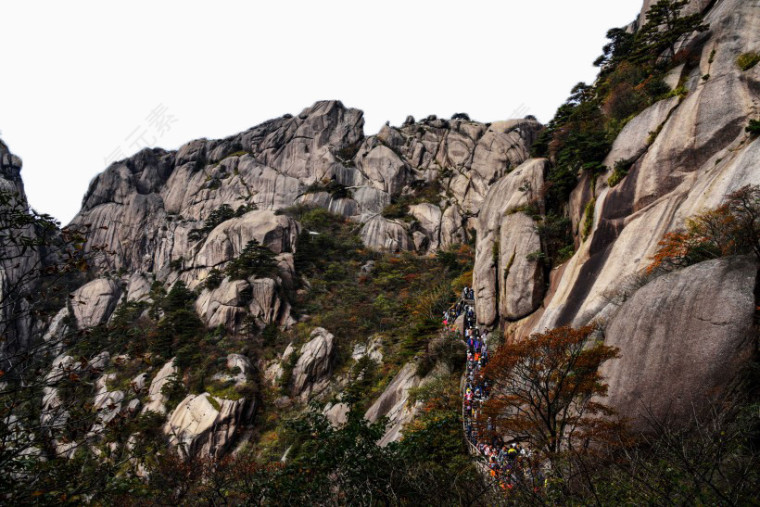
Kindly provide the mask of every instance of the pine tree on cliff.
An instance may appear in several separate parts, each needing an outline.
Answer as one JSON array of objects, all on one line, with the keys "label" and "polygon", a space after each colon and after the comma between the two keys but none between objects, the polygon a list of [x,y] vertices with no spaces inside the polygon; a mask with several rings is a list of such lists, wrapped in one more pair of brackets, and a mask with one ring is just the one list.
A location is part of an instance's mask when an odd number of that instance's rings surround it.
[{"label": "pine tree on cliff", "polygon": [[703,32],[709,29],[709,25],[703,23],[704,19],[702,13],[697,13],[687,16],[681,16],[681,12],[688,4],[689,0],[660,0],[648,10],[645,24],[636,35],[636,49],[634,57],[640,61],[654,61],[666,52],[671,57],[676,54],[677,43],[684,37],[695,32]]}]

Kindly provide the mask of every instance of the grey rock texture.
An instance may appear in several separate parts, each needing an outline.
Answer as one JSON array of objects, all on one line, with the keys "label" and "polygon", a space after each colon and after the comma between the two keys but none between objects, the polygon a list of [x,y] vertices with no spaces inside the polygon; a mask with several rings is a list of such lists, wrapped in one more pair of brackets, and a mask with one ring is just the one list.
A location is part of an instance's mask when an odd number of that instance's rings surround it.
[{"label": "grey rock texture", "polygon": [[[105,245],[117,254],[101,260],[102,269],[126,269],[130,272],[154,273],[162,280],[168,277],[179,261],[188,280],[238,254],[247,237],[254,236],[277,252],[292,251],[298,230],[283,217],[270,214],[297,202],[320,206],[367,225],[363,237],[370,247],[385,249],[412,249],[411,233],[404,224],[392,225],[376,218],[395,196],[409,193],[411,183],[440,181],[443,187],[438,205],[445,217],[431,217],[438,222],[421,224],[431,249],[463,239],[461,215],[477,210],[490,182],[524,160],[541,125],[532,120],[514,120],[486,125],[462,120],[425,121],[396,128],[387,126],[376,136],[364,137],[362,113],[335,101],[317,102],[297,116],[277,118],[237,135],[221,140],[195,140],[173,152],[153,148],[114,164],[93,180],[73,224],[91,224],[90,245]],[[220,224],[204,238],[196,239],[190,232],[203,226],[205,219],[224,204],[235,210],[242,206],[255,206],[260,210]],[[308,186],[332,181],[349,188],[349,197],[333,198],[326,192],[306,192]]]},{"label": "grey rock texture", "polygon": [[407,363],[393,379],[382,394],[367,411],[364,416],[369,422],[374,422],[383,417],[389,417],[389,426],[379,444],[384,446],[391,442],[399,439],[404,425],[412,419],[415,413],[413,407],[408,407],[409,390],[419,386],[422,379],[416,374],[416,363]]},{"label": "grey rock texture", "polygon": [[473,285],[476,298],[476,313],[481,324],[491,326],[499,317],[514,319],[527,315],[540,305],[543,294],[542,273],[537,261],[528,258],[529,253],[541,250],[540,240],[532,220],[523,210],[530,205],[538,206],[538,198],[542,190],[544,172],[547,162],[541,159],[527,161],[502,178],[491,187],[483,203],[477,222],[477,239]]},{"label": "grey rock texture", "polygon": [[316,328],[311,333],[310,340],[300,348],[298,359],[292,373],[292,386],[291,391],[294,396],[300,396],[306,398],[315,391],[319,390],[321,380],[330,372],[334,353],[334,336],[323,328]]},{"label": "grey rock texture", "polygon": [[251,289],[250,284],[245,280],[239,280],[231,281],[226,277],[219,287],[213,290],[204,289],[195,304],[196,311],[207,326],[212,328],[220,325],[233,332],[239,329],[247,313],[245,309],[246,302],[245,293]]},{"label": "grey rock texture", "polygon": [[329,403],[324,409],[324,414],[333,426],[334,427],[339,428],[347,422],[350,408],[346,403],[334,403],[336,404]]},{"label": "grey rock texture", "polygon": [[[645,268],[664,234],[681,226],[687,217],[716,205],[728,194],[746,184],[760,184],[760,141],[743,133],[747,120],[760,114],[760,66],[743,73],[733,63],[737,54],[760,48],[760,12],[755,1],[721,0],[711,3],[698,68],[671,68],[666,79],[672,88],[685,79],[688,95],[658,102],[625,124],[605,162],[608,172],[595,181],[584,175],[566,207],[577,238],[575,255],[566,264],[548,273],[537,259],[545,248],[531,216],[542,211],[548,161],[529,159],[529,150],[542,126],[534,119],[512,120],[484,124],[463,119],[409,118],[400,128],[387,125],[375,136],[364,136],[362,113],[334,101],[319,102],[295,116],[285,115],[223,140],[193,140],[175,151],[152,149],[115,163],[93,180],[74,224],[92,224],[87,248],[103,245],[115,254],[98,260],[98,280],[79,289],[71,310],[82,328],[105,322],[122,294],[127,301],[149,301],[153,279],[169,286],[180,279],[199,294],[194,307],[208,327],[224,326],[231,340],[244,340],[248,322],[285,328],[296,323],[290,315],[291,296],[309,285],[294,268],[301,226],[280,211],[294,205],[319,206],[354,222],[366,246],[391,253],[413,250],[426,255],[476,236],[474,283],[480,325],[506,328],[512,340],[559,325],[607,322],[607,341],[622,349],[622,357],[605,365],[612,404],[641,424],[643,407],[660,417],[681,417],[706,394],[720,394],[747,355],[747,324],[756,267],[744,259],[708,262],[651,282],[621,306],[607,296],[624,280]],[[289,357],[296,358],[287,395],[273,401],[277,409],[298,409],[311,399],[334,400],[323,412],[335,426],[345,422],[347,406],[331,397],[343,392],[349,377],[334,374],[337,345],[329,331],[318,327],[304,345],[260,358],[253,367],[243,354],[231,355],[212,379],[241,386],[263,380],[279,388]],[[256,410],[252,400],[221,399],[206,393],[188,396],[168,417],[163,430],[185,455],[218,456],[231,450]],[[387,415],[392,423],[380,444],[398,440],[419,407],[409,403],[409,390],[426,382],[409,361],[365,414],[372,422]],[[254,238],[277,255],[278,272],[270,278],[225,279],[212,291],[203,283],[213,268],[221,270]],[[177,369],[171,360],[151,380],[143,411],[168,412],[162,389]],[[367,357],[379,363],[394,351],[377,337],[358,336],[352,340],[354,361]],[[20,189],[19,162],[1,145],[3,185]],[[56,391],[48,390],[42,415],[53,426],[67,420]],[[98,389],[96,404],[135,411],[140,405]],[[627,176],[613,189],[606,182],[619,159],[633,162]],[[593,223],[587,239],[579,238],[585,208],[594,198]],[[208,220],[226,204],[236,215],[210,227]],[[65,311],[47,329],[51,338],[63,335]],[[60,352],[58,373],[77,367],[75,359]],[[135,377],[135,390],[143,392],[151,376]],[[406,216],[391,220],[389,212],[408,204]],[[105,278],[123,270],[123,287]],[[694,0],[689,9],[707,8],[707,0]],[[308,325],[308,316],[299,316],[299,325]]]},{"label": "grey rock texture", "polygon": [[168,436],[170,441],[184,456],[207,457],[219,457],[233,445],[237,433],[241,426],[249,423],[253,415],[255,404],[243,398],[236,400],[221,399],[213,398],[208,392],[200,395],[188,395],[177,407],[171,415],[164,427],[164,433]]},{"label": "grey rock texture", "polygon": [[[592,231],[565,268],[555,295],[547,305],[540,320],[531,328],[538,331],[564,324],[582,325],[611,311],[605,295],[623,279],[640,271],[650,263],[664,234],[682,227],[686,218],[718,205],[727,195],[745,185],[760,184],[760,172],[755,169],[760,152],[760,141],[748,137],[743,128],[760,110],[760,67],[744,72],[735,65],[737,55],[760,47],[760,12],[755,3],[736,0],[725,0],[717,3],[707,12],[706,19],[711,27],[702,49],[699,73],[712,75],[708,81],[698,79],[689,83],[689,93],[669,114],[659,133],[633,166],[624,180],[614,188],[598,187]],[[637,132],[624,133],[633,152],[639,153],[644,127]],[[663,116],[657,110],[670,108],[670,103],[645,110],[643,119],[631,121],[649,125],[650,117]],[[574,207],[576,218],[590,196],[587,192],[586,199],[577,199]],[[709,62],[712,49],[716,49],[713,61]],[[577,188],[576,194],[588,191]]]},{"label": "grey rock texture", "polygon": [[379,250],[391,252],[397,252],[412,249],[412,245],[407,228],[401,221],[387,219],[378,214],[366,223],[361,230],[361,238],[368,247]]},{"label": "grey rock texture", "polygon": [[536,225],[532,218],[523,213],[515,213],[504,218],[501,225],[499,265],[496,275],[499,279],[499,315],[503,318],[509,320],[519,319],[531,313],[540,305],[544,291],[543,284],[543,268],[537,260],[531,260],[530,256],[542,251],[542,247],[539,235],[536,231]]},{"label": "grey rock texture", "polygon": [[[682,13],[684,15],[692,14],[701,11],[709,5],[710,0],[690,0]],[[641,27],[646,22],[646,15],[648,11],[659,0],[644,0],[644,3],[638,20]]]},{"label": "grey rock texture", "polygon": [[410,396],[410,390],[424,385],[442,376],[448,376],[452,373],[447,366],[437,363],[431,372],[423,377],[417,374],[417,366],[415,362],[410,362],[405,364],[388,385],[383,392],[365,413],[364,418],[373,423],[383,417],[388,417],[388,425],[382,438],[378,441],[378,445],[385,446],[402,438],[405,425],[412,421],[422,406],[421,402],[411,403]]},{"label": "grey rock texture", "polygon": [[175,358],[165,363],[152,380],[148,392],[148,400],[142,411],[144,413],[151,411],[162,415],[167,413],[166,405],[167,397],[161,392],[171,381],[175,379],[178,371],[175,365]]},{"label": "grey rock texture", "polygon": [[88,283],[78,289],[72,294],[71,303],[72,312],[80,329],[90,328],[106,322],[117,305],[121,294],[121,288],[114,280],[99,278]]},{"label": "grey rock texture", "polygon": [[755,311],[754,291],[758,268],[753,258],[730,257],[704,262],[658,278],[637,291],[609,321],[605,331],[605,343],[620,348],[620,358],[605,363],[602,372],[609,384],[607,403],[632,422],[637,429],[647,430],[648,420],[689,423],[694,413],[698,415],[709,403],[722,400],[731,382],[735,380],[742,365],[753,355],[756,337],[752,334]]},{"label": "grey rock texture", "polygon": [[14,356],[25,352],[32,339],[34,323],[31,313],[31,304],[26,299],[28,295],[33,295],[39,286],[39,278],[31,275],[42,260],[38,249],[27,249],[9,238],[17,240],[22,237],[34,240],[37,236],[32,226],[21,226],[12,219],[14,212],[26,210],[27,202],[20,173],[23,161],[11,152],[5,143],[0,139],[0,191],[3,196],[0,212],[0,224],[7,239],[0,241],[0,334],[3,338],[0,347],[0,369],[7,369],[6,361],[13,361]]}]

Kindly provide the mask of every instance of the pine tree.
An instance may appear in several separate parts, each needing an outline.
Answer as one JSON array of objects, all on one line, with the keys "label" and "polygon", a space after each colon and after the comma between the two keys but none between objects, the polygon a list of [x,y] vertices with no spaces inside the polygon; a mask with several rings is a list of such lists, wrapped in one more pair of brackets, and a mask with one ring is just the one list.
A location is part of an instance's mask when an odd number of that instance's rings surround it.
[{"label": "pine tree", "polygon": [[655,61],[665,52],[671,57],[675,55],[677,44],[683,37],[695,32],[703,32],[709,29],[709,25],[703,23],[704,19],[702,14],[698,13],[687,16],[681,16],[681,11],[689,4],[688,0],[660,0],[647,11],[647,22],[636,35],[635,41],[637,49],[634,53],[634,57],[640,61]]}]

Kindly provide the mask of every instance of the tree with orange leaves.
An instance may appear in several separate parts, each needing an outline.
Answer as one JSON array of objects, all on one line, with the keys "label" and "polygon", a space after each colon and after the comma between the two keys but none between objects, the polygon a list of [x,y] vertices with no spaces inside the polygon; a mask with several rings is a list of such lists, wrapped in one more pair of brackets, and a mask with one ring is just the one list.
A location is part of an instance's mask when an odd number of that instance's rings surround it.
[{"label": "tree with orange leaves", "polygon": [[484,405],[481,420],[490,419],[493,430],[498,435],[508,435],[521,442],[528,444],[532,450],[552,459],[565,450],[587,445],[597,432],[602,431],[605,416],[612,415],[612,410],[597,400],[606,395],[607,387],[599,372],[600,364],[618,356],[618,350],[594,339],[594,326],[590,325],[577,329],[565,326],[532,336],[524,341],[500,347],[483,372],[490,384],[490,397]]},{"label": "tree with orange leaves", "polygon": [[683,267],[714,258],[733,255],[753,254],[760,260],[760,186],[745,186],[729,195],[723,203],[716,208],[696,215],[686,221],[686,231],[669,232],[659,243],[659,248],[646,270],[649,275],[657,269],[671,270]]}]

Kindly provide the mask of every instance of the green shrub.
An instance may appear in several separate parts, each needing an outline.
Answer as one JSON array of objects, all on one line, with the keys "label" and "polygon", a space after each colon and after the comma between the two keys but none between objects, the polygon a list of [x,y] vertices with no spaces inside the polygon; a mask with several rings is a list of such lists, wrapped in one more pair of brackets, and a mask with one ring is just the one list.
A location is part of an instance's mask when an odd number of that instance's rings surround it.
[{"label": "green shrub", "polygon": [[750,120],[748,125],[745,130],[752,136],[756,136],[760,135],[760,120]]},{"label": "green shrub", "polygon": [[204,281],[204,286],[209,290],[213,290],[217,288],[221,285],[223,278],[222,272],[216,268],[212,268]]},{"label": "green shrub", "polygon": [[239,217],[252,210],[256,209],[256,205],[252,203],[244,205],[240,205],[234,212],[230,205],[226,204],[221,205],[218,209],[212,211],[204,222],[203,227],[191,230],[187,238],[194,241],[203,239],[215,228],[222,223],[235,217]]},{"label": "green shrub", "polygon": [[607,182],[610,187],[614,187],[625,177],[635,161],[635,159],[622,159],[615,162],[613,174],[609,177]]},{"label": "green shrub", "polygon": [[251,276],[262,277],[274,277],[277,273],[277,264],[276,255],[268,248],[262,245],[255,239],[248,242],[246,246],[237,258],[231,261],[226,267],[224,272],[232,280],[244,280]]},{"label": "green shrub", "polygon": [[593,227],[595,205],[597,201],[593,197],[587,204],[584,211],[584,216],[583,227],[581,235],[583,240],[587,238],[591,231]]},{"label": "green shrub", "polygon": [[540,214],[539,206],[537,201],[531,201],[531,202],[511,208],[507,209],[504,213],[504,215],[511,215],[517,213],[523,213],[531,217],[534,217]]},{"label": "green shrub", "polygon": [[742,54],[737,57],[736,62],[737,66],[743,71],[746,71],[752,68],[760,62],[760,52],[748,52]]},{"label": "green shrub", "polygon": [[547,249],[545,256],[550,259],[552,265],[558,265],[566,253],[569,245],[572,249],[573,242],[571,226],[571,222],[569,218],[561,215],[550,213],[543,217],[536,227],[537,231],[541,237]]},{"label": "green shrub", "polygon": [[547,257],[546,256],[541,250],[536,250],[527,254],[526,259],[531,262],[533,262],[543,260]]},{"label": "green shrub", "polygon": [[382,216],[387,219],[402,219],[406,217],[408,212],[408,203],[403,201],[397,201],[399,202],[392,203],[385,207],[382,211]]},{"label": "green shrub", "polygon": [[299,358],[299,353],[293,351],[282,365],[282,374],[279,380],[280,391],[284,395],[290,395],[289,390],[293,372]]},{"label": "green shrub", "polygon": [[313,193],[326,192],[334,199],[349,198],[351,195],[348,188],[334,180],[324,181],[312,183],[304,192],[306,194]]}]

